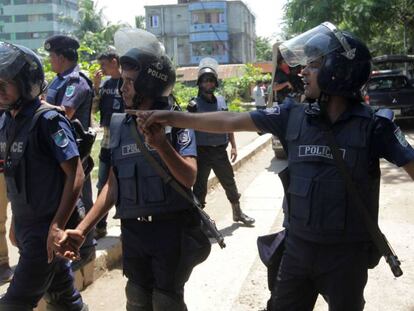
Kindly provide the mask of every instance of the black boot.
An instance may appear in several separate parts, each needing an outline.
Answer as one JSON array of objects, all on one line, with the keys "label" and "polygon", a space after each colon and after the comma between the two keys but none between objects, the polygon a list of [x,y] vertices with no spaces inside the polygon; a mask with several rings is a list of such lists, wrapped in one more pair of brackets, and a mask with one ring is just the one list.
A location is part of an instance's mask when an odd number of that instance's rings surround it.
[{"label": "black boot", "polygon": [[250,226],[254,224],[255,223],[255,219],[248,216],[241,211],[240,204],[239,202],[235,202],[237,203],[232,203],[233,219],[234,222],[241,222],[245,225]]},{"label": "black boot", "polygon": [[176,297],[172,295],[170,295],[166,293],[161,293],[160,291],[154,290],[153,295],[153,311],[188,311],[185,303],[182,297]]},{"label": "black boot", "polygon": [[130,281],[128,281],[125,289],[126,291],[126,297],[127,301],[126,308],[127,311],[153,311],[152,300],[152,291],[145,289],[140,286],[136,285]]}]

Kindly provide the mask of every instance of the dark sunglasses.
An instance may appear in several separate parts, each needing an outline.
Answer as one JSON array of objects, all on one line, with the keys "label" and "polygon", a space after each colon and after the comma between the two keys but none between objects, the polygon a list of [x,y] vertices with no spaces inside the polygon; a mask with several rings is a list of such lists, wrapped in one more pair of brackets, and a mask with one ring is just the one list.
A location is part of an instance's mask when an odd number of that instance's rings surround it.
[{"label": "dark sunglasses", "polygon": [[201,78],[201,83],[216,83],[216,80],[213,78],[203,78],[202,80]]}]

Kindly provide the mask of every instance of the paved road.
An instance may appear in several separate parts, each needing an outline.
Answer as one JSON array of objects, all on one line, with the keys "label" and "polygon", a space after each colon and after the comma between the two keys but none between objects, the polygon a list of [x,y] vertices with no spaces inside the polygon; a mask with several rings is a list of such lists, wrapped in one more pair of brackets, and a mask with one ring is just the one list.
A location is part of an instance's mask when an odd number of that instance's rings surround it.
[{"label": "paved road", "polygon": [[[227,248],[222,250],[215,244],[207,261],[195,268],[191,278],[186,287],[186,299],[190,311],[195,310],[241,311],[262,310],[269,295],[266,283],[266,272],[257,255],[256,246],[256,236],[279,230],[281,224],[282,214],[280,210],[282,189],[276,174],[286,163],[274,159],[271,147],[259,153],[236,173],[237,182],[242,196],[242,208],[250,215],[256,218],[256,227],[248,228],[232,223],[230,206],[221,187],[217,186],[209,192],[207,210],[217,222],[219,228],[223,230],[226,237]],[[402,170],[382,161],[381,163],[382,175],[380,225],[402,261],[404,276],[398,279],[393,278],[388,266],[382,260],[377,268],[369,271],[369,280],[365,293],[367,302],[365,311],[414,311],[414,243],[414,234],[413,183]],[[125,310],[124,286],[125,282],[120,269],[116,268],[106,274],[83,292],[84,299],[90,304],[92,310],[101,311],[110,309],[116,311]],[[327,311],[327,305],[319,298],[315,311]],[[412,144],[414,141],[414,133],[409,133],[408,138]]]}]

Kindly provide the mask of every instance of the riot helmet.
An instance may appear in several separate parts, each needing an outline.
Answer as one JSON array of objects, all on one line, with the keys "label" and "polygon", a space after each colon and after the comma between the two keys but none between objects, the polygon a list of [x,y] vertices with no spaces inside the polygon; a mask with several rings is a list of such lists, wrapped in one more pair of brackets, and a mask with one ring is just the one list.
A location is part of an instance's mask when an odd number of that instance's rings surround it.
[{"label": "riot helmet", "polygon": [[34,99],[42,93],[47,85],[44,78],[44,73],[40,59],[33,51],[23,46],[11,44],[6,42],[0,42],[0,78],[4,80],[11,80],[15,82],[20,93],[19,103],[14,103],[5,109],[17,109],[21,101],[29,101]]},{"label": "riot helmet", "polygon": [[[121,67],[130,67],[139,72],[134,82],[134,88],[138,97],[155,98],[168,96],[174,86],[176,78],[175,68],[172,62],[165,52],[165,49],[161,42],[159,42],[155,35],[143,30],[134,30],[134,33],[138,40],[134,42],[133,47],[127,50],[127,52],[120,57],[120,61]],[[121,30],[115,34],[115,39],[116,43],[128,38],[127,30]]]},{"label": "riot helmet", "polygon": [[[206,58],[201,59],[198,67],[198,70],[197,85],[200,86],[202,76],[208,75],[212,77],[215,81],[215,87],[218,87],[218,67],[219,65],[217,61],[213,58],[209,57],[204,57]],[[214,88],[212,91],[214,92]]]},{"label": "riot helmet", "polygon": [[350,33],[338,30],[333,24],[326,22],[304,33],[281,44],[280,51],[285,60],[290,67],[294,67],[300,65],[304,66],[318,59],[322,58],[322,64],[318,74],[317,81],[322,93],[328,95],[335,95],[358,100],[361,98],[360,90],[369,78],[371,70],[371,55],[366,45]]}]

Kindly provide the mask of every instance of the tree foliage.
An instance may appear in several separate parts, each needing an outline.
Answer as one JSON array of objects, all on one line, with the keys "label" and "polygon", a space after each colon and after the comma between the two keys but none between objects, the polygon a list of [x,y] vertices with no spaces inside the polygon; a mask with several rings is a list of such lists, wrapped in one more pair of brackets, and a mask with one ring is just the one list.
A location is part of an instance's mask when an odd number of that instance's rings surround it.
[{"label": "tree foliage", "polygon": [[325,21],[329,21],[335,24],[341,29],[350,31],[367,43],[374,55],[389,54],[397,54],[414,53],[414,0],[288,0],[285,9],[286,32],[288,36],[292,36],[312,28]]},{"label": "tree foliage", "polygon": [[79,0],[79,20],[77,30],[75,33],[82,45],[89,48],[91,53],[83,55],[89,58],[88,60],[92,60],[96,55],[109,49],[114,44],[113,39],[115,32],[122,27],[128,27],[124,24],[113,24],[106,22],[102,19],[102,9],[98,10],[94,1],[92,0]]},{"label": "tree foliage", "polygon": [[270,39],[266,37],[262,37],[258,36],[256,39],[256,59],[258,62],[267,61],[271,61],[272,59],[272,47],[270,41]]},{"label": "tree foliage", "polygon": [[146,27],[145,20],[145,16],[135,16],[135,27],[139,29],[145,29]]}]

